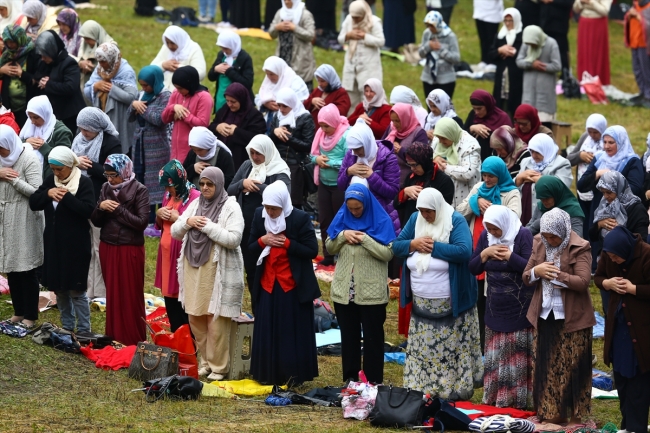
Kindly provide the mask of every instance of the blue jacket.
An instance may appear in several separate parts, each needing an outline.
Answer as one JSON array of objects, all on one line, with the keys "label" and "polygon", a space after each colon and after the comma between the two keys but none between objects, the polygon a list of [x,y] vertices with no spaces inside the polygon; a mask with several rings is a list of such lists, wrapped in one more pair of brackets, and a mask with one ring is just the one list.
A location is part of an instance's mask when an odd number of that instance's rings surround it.
[{"label": "blue jacket", "polygon": [[[438,242],[434,242],[432,257],[448,262],[451,292],[452,309],[454,317],[476,305],[478,291],[476,277],[469,272],[468,265],[472,252],[472,236],[465,218],[459,213],[454,211],[452,219],[453,226],[448,244]],[[410,218],[398,237],[392,245],[394,255],[404,259],[400,293],[400,305],[403,307],[412,301],[412,296],[410,288],[410,272],[406,264],[406,260],[409,256],[410,241],[414,239],[415,225],[419,212],[415,212]]]}]

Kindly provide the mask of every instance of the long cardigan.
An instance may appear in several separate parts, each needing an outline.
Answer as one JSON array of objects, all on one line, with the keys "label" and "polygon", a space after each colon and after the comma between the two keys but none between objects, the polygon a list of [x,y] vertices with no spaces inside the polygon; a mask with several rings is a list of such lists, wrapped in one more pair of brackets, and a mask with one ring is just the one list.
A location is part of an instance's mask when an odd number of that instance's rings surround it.
[{"label": "long cardigan", "polygon": [[525,60],[528,53],[528,45],[522,44],[517,56],[516,62],[518,67],[524,70],[523,79],[523,91],[521,104],[530,104],[540,112],[555,114],[557,110],[557,99],[555,91],[556,81],[556,73],[561,71],[561,61],[560,54],[557,42],[553,38],[549,36],[544,45],[538,60],[546,65],[546,71],[538,71],[532,68],[532,63]]},{"label": "long cardigan", "polygon": [[226,87],[221,88],[219,81],[223,75],[230,80],[230,84],[236,82],[241,84],[249,91],[251,104],[254,103],[254,92],[252,88],[254,81],[254,75],[253,62],[251,57],[243,48],[233,62],[230,68],[226,70],[225,74],[221,74],[213,70],[216,66],[224,62],[225,55],[222,49],[219,51],[213,64],[207,74],[208,80],[212,82],[216,82],[215,91],[215,110],[218,111],[221,107],[216,107],[217,94],[225,92]]},{"label": "long cardigan", "polygon": [[650,268],[650,247],[637,235],[637,241],[634,248],[632,260],[628,269],[624,270],[617,264],[612,261],[607,254],[602,254],[595,273],[594,282],[599,289],[604,290],[603,281],[610,278],[619,277],[628,279],[631,283],[636,285],[636,295],[628,294],[621,295],[614,291],[610,291],[609,305],[603,306],[607,312],[605,328],[604,362],[609,366],[611,362],[611,351],[617,311],[620,303],[621,310],[624,314],[640,369],[645,374],[650,368],[650,313]]},{"label": "long cardigan", "polygon": [[[291,60],[288,64],[303,81],[310,83],[313,81],[316,68],[316,63],[314,57],[312,42],[316,35],[316,31],[314,17],[311,12],[303,8],[300,19],[293,32],[293,42],[292,47]],[[269,27],[269,35],[274,39],[279,38],[280,32],[274,27],[281,22],[280,9],[275,14],[274,18]],[[275,52],[275,56],[280,56],[280,41],[278,40]]]},{"label": "long cardigan", "polygon": [[[572,230],[569,242],[560,257],[560,272],[556,280],[568,286],[560,290],[564,307],[565,319],[564,332],[570,333],[594,326],[596,324],[593,307],[589,291],[589,286],[591,278],[591,264],[592,260],[590,244]],[[542,310],[543,295],[542,278],[531,284],[531,272],[534,267],[546,261],[546,250],[539,234],[533,238],[532,254],[523,275],[523,280],[526,285],[537,285],[527,315],[530,323],[537,329],[538,319]]]},{"label": "long cardigan", "polygon": [[[468,263],[472,253],[472,237],[464,217],[455,211],[452,216],[453,229],[450,234],[449,243],[434,242],[434,246],[431,256],[449,263],[449,274],[451,294],[451,300],[453,316],[457,317],[461,313],[470,309],[476,305],[478,293],[476,278],[469,272]],[[410,285],[410,271],[406,263],[408,258],[412,254],[409,250],[411,240],[415,239],[415,226],[419,213],[415,212],[410,218],[408,222],[392,245],[393,254],[397,257],[403,259],[402,276],[400,288],[400,306],[404,307],[413,300]]]},{"label": "long cardigan", "polygon": [[63,146],[70,148],[73,138],[73,134],[61,120],[57,120],[52,133],[38,150],[44,158],[43,169],[43,179],[47,178],[52,172],[49,164],[47,163],[49,154],[54,147]]},{"label": "long cardigan", "polygon": [[[244,270],[242,254],[240,244],[244,227],[244,220],[240,209],[234,197],[229,197],[221,211],[217,222],[208,222],[201,232],[207,236],[214,244],[216,248],[211,258],[217,265],[213,289],[209,304],[208,311],[215,316],[235,318],[240,315],[242,306],[244,287]],[[172,237],[177,240],[183,240],[178,260],[179,300],[184,306],[185,284],[184,276],[185,266],[185,250],[188,240],[188,232],[193,228],[187,225],[187,220],[197,212],[199,200],[195,200],[171,227]]]},{"label": "long cardigan", "polygon": [[[189,151],[189,134],[193,127],[202,126],[207,127],[209,124],[214,102],[212,96],[206,90],[199,90],[193,95],[183,96],[180,92],[176,91],[172,93],[169,99],[167,107],[163,110],[162,117],[163,122],[167,124],[174,122],[172,134],[171,149],[171,159],[176,159],[181,162],[184,161]],[[174,118],[174,105],[181,104],[191,112],[184,119],[175,121]]]},{"label": "long cardigan", "polygon": [[47,195],[49,190],[56,187],[54,181],[54,175],[50,175],[39,188],[30,198],[30,208],[34,211],[45,211],[45,229],[43,233],[44,245],[44,258],[42,282],[50,291],[86,291],[91,255],[90,218],[96,203],[92,181],[85,176],[81,176],[76,194],[66,193],[55,210],[51,198]]},{"label": "long cardigan", "polygon": [[[165,187],[159,185],[159,171],[170,159],[170,148],[169,127],[162,121],[162,112],[166,107],[171,96],[170,92],[164,90],[147,103],[147,108],[141,116],[130,105],[127,111],[129,122],[135,123],[135,129],[132,140],[132,149],[135,150],[136,144],[140,140],[140,148],[144,158],[144,184],[149,191],[151,204],[161,204]],[[141,91],[138,100],[143,95]]]},{"label": "long cardigan", "polygon": [[0,237],[0,272],[5,273],[29,271],[43,264],[43,237],[42,233],[44,224],[43,212],[30,210],[29,197],[42,185],[42,171],[41,164],[29,145],[27,145],[12,168],[19,174],[13,181],[0,181],[0,229],[3,233]]},{"label": "long cardigan", "polygon": [[[312,260],[318,255],[318,243],[309,215],[301,210],[294,208],[292,212],[286,219],[286,229],[284,234],[290,243],[287,252],[292,276],[296,284],[295,288],[299,303],[310,303],[321,295],[320,289],[314,273]],[[262,216],[262,207],[255,210],[249,241],[249,252],[258,257],[264,248],[260,246],[258,239],[267,233]],[[266,262],[266,257],[256,269],[254,284],[251,290],[251,295],[254,305],[259,305],[259,296],[262,289],[261,280]]]},{"label": "long cardigan", "polygon": [[[488,55],[497,67],[494,80],[493,96],[496,101],[496,105],[500,108],[504,109],[504,102],[507,102],[507,112],[512,116],[521,102],[523,90],[523,70],[518,67],[516,62],[517,54],[510,57],[502,58],[498,52],[499,48],[507,44],[506,37],[500,38],[496,36]],[[516,34],[513,46],[519,54],[522,44],[522,39],[523,31]],[[507,70],[508,88],[508,96],[506,100],[502,98],[503,77]]]},{"label": "long cardigan", "polygon": [[387,288],[388,262],[394,257],[390,245],[382,245],[366,234],[364,234],[361,244],[352,245],[348,244],[342,231],[335,239],[327,238],[326,247],[329,253],[339,255],[330,291],[330,295],[333,302],[345,305],[349,305],[349,297],[351,276],[354,272],[355,290],[355,296],[354,303],[358,305],[378,305],[388,303],[389,297]]},{"label": "long cardigan", "polygon": [[[470,231],[473,235],[475,228],[475,224],[476,216],[469,203],[469,199],[478,193],[479,188],[485,183],[483,182],[477,182],[463,201],[456,206],[456,210],[465,217],[468,223]],[[515,188],[507,192],[500,192],[501,204],[502,205],[510,209],[519,217],[521,216],[521,198],[519,189]],[[483,226],[478,227],[479,232],[483,230]]]},{"label": "long cardigan", "polygon": [[[375,161],[372,168],[373,174],[367,180],[369,189],[391,218],[396,235],[398,235],[401,227],[398,214],[393,205],[393,201],[399,190],[399,169],[396,157],[392,150],[392,143],[385,141],[377,141],[378,149]],[[345,156],[339,172],[337,184],[340,190],[346,190],[350,184],[352,176],[348,175],[347,171],[349,167],[357,162],[357,157],[350,149]]]},{"label": "long cardigan", "polygon": [[[342,85],[348,91],[353,91],[358,90],[363,92],[363,86],[366,81],[371,78],[376,78],[383,82],[383,72],[380,54],[380,50],[385,44],[385,39],[382,22],[380,18],[373,15],[372,20],[372,27],[370,31],[366,33],[364,39],[358,41],[356,51],[352,57],[346,52],[344,59],[344,63],[342,79]],[[353,19],[349,14],[342,23],[340,32],[338,37],[338,41],[341,46],[347,43],[346,36],[353,28]]]},{"label": "long cardigan", "polygon": [[[337,107],[341,116],[347,117],[351,107],[351,102],[347,92],[342,86],[340,88],[329,93],[327,95],[324,99],[326,105],[333,104]],[[317,132],[320,128],[318,120],[318,114],[321,110],[312,105],[312,98],[322,98],[324,92],[317,86],[303,103],[305,108],[311,113],[315,126]]]},{"label": "long cardigan", "polygon": [[255,135],[266,134],[267,131],[266,122],[261,112],[253,107],[247,113],[237,126],[233,134],[227,137],[221,135],[216,129],[219,124],[224,122],[225,117],[230,111],[229,107],[226,105],[218,110],[212,122],[208,127],[231,151],[235,170],[238,170],[241,165],[249,158],[246,147]]}]

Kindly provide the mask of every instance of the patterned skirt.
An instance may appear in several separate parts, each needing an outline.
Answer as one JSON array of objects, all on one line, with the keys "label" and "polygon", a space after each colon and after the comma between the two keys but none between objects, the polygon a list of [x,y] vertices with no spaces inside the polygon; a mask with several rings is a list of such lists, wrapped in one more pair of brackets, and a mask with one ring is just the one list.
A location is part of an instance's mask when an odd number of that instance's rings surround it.
[{"label": "patterned skirt", "polygon": [[533,360],[533,342],[534,328],[530,327],[522,330],[511,332],[498,332],[486,327],[485,332],[486,337],[485,350],[485,363],[483,404],[492,405],[498,407],[513,407],[519,409],[524,409],[532,407],[532,398],[533,378],[532,374]]},{"label": "patterned skirt", "polygon": [[533,361],[533,375],[534,379],[533,390],[534,408],[540,421],[557,417],[567,418],[576,417],[585,418],[590,414],[592,375],[592,327],[570,333],[564,332],[564,320],[554,320],[552,311],[546,320],[538,319],[538,327],[534,335],[533,343],[535,350]]},{"label": "patterned skirt", "polygon": [[450,298],[438,299],[425,299],[414,296],[408,336],[407,356],[404,371],[404,387],[409,387],[437,397],[454,400],[468,400],[472,397],[474,389],[482,386],[483,370],[477,310],[475,306],[453,318]]}]

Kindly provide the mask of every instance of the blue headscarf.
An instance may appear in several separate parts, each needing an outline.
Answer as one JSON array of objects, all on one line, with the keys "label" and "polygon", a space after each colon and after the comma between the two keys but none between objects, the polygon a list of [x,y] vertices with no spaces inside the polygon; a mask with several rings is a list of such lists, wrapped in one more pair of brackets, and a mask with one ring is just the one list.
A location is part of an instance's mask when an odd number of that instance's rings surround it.
[{"label": "blue headscarf", "polygon": [[138,80],[144,81],[153,88],[153,93],[144,92],[142,96],[141,100],[147,102],[151,100],[155,97],[159,95],[164,88],[164,77],[162,69],[156,65],[148,65],[141,69],[138,75]]},{"label": "blue headscarf", "polygon": [[[355,230],[363,232],[382,245],[387,245],[395,239],[395,233],[392,220],[374,196],[364,184],[356,183],[348,187],[345,194],[345,201],[334,218],[327,231],[330,239],[335,239],[343,230]],[[350,198],[360,201],[363,205],[363,214],[358,218],[354,217],[347,207],[347,202]]]},{"label": "blue headscarf", "polygon": [[624,267],[629,265],[633,257],[637,239],[636,235],[631,232],[624,226],[619,225],[609,232],[603,241],[603,251],[614,254],[619,257],[625,259],[625,262],[620,265]]},{"label": "blue headscarf", "polygon": [[475,215],[480,216],[480,209],[478,205],[478,198],[480,197],[485,199],[496,205],[501,205],[501,198],[500,194],[503,192],[508,192],[516,188],[515,184],[504,161],[500,157],[494,156],[490,156],[482,163],[481,172],[490,174],[497,177],[498,183],[491,188],[486,186],[485,182],[480,186],[476,194],[469,198],[469,203],[471,208]]},{"label": "blue headscarf", "polygon": [[599,169],[608,169],[622,172],[629,160],[633,158],[639,158],[632,146],[626,129],[622,126],[618,125],[614,125],[607,128],[601,136],[608,136],[614,139],[617,145],[617,153],[610,157],[604,150],[597,153],[596,158],[595,167]]}]

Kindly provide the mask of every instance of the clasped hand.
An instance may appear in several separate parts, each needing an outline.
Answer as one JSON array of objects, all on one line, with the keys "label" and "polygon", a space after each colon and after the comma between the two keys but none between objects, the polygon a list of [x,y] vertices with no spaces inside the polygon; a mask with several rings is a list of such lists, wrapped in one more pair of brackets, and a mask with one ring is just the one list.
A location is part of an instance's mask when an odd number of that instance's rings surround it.
[{"label": "clasped hand", "polygon": [[433,250],[434,244],[434,240],[428,236],[416,238],[410,242],[410,252],[418,252],[422,254],[431,254]]},{"label": "clasped hand", "polygon": [[142,115],[146,111],[147,107],[147,103],[148,102],[136,100],[132,102],[132,107],[136,112],[137,114]]},{"label": "clasped hand", "polygon": [[512,252],[510,250],[508,246],[502,245],[493,245],[486,248],[481,252],[481,259],[483,263],[491,259],[498,261],[505,261],[509,260]]},{"label": "clasped hand", "polygon": [[68,191],[66,189],[62,188],[55,187],[48,190],[48,196],[53,200],[57,202],[60,202],[64,196]]},{"label": "clasped hand", "polygon": [[370,167],[364,164],[357,162],[348,168],[348,175],[353,176],[357,176],[363,178],[368,178],[372,175],[373,171]]},{"label": "clasped hand", "polygon": [[632,284],[629,280],[621,277],[612,277],[614,278],[607,279],[603,281],[603,287],[607,290],[613,291],[617,293],[622,295],[628,293],[636,296],[636,285]]},{"label": "clasped hand", "polygon": [[354,245],[361,244],[363,240],[363,238],[365,234],[362,232],[354,230],[344,230],[343,233],[344,236],[347,244]]},{"label": "clasped hand", "polygon": [[0,169],[0,180],[9,181],[11,181],[19,176],[19,173],[12,169],[13,168],[4,167]]},{"label": "clasped hand", "polygon": [[112,200],[105,200],[101,202],[99,206],[100,210],[106,211],[109,212],[114,212],[118,207],[120,205],[119,202]]},{"label": "clasped hand", "polygon": [[206,217],[202,216],[193,216],[187,219],[187,225],[193,228],[198,230],[202,230],[205,227],[209,220]]},{"label": "clasped hand", "polygon": [[283,126],[274,129],[274,133],[277,138],[284,142],[288,141],[292,134],[286,129],[287,128]]},{"label": "clasped hand", "polygon": [[535,273],[536,277],[545,279],[550,281],[558,277],[560,270],[559,268],[555,266],[553,262],[543,262],[533,268]]},{"label": "clasped hand", "polygon": [[261,241],[266,245],[272,247],[283,247],[287,237],[282,234],[278,234],[268,233],[266,235],[262,236]]},{"label": "clasped hand", "polygon": [[174,112],[174,119],[177,120],[182,120],[186,118],[190,113],[190,112],[187,108],[180,104],[176,104],[173,106]]}]

